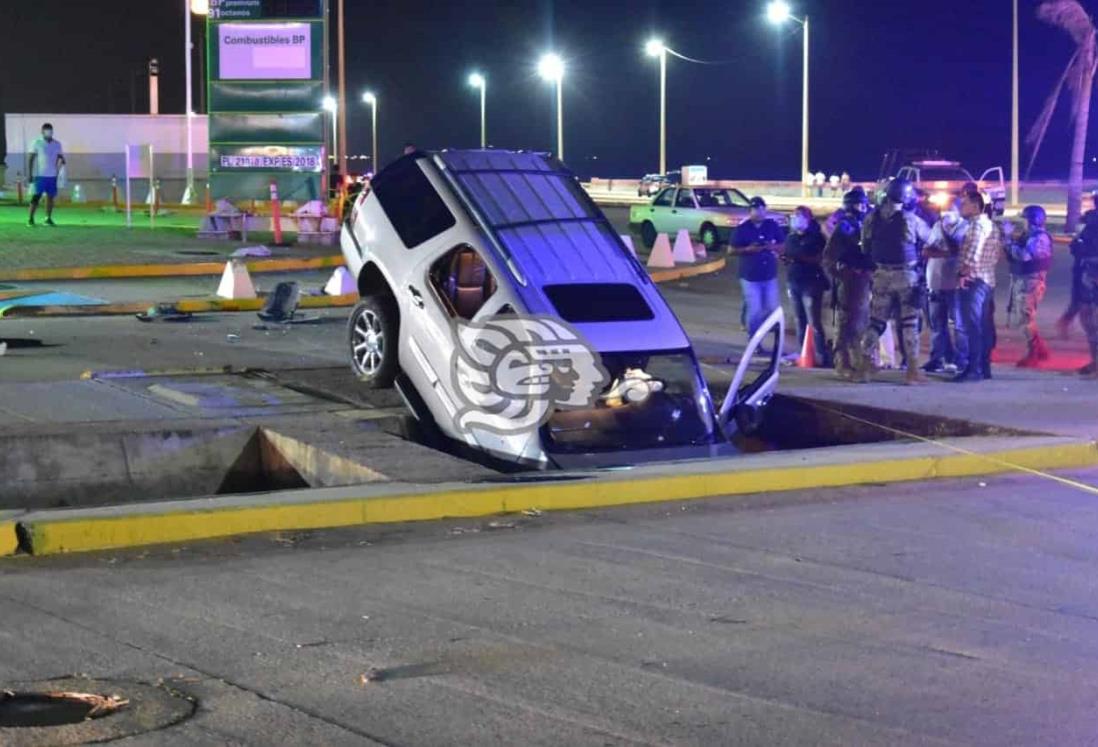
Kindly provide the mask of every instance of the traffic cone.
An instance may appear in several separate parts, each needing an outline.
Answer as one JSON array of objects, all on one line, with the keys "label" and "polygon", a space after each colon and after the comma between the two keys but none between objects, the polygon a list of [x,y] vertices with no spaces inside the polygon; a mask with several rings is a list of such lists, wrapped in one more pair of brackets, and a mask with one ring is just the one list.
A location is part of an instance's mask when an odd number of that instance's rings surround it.
[{"label": "traffic cone", "polygon": [[814,328],[808,325],[806,332],[800,355],[797,361],[797,367],[802,368],[814,368],[816,356],[815,351]]},{"label": "traffic cone", "polygon": [[635,257],[637,256],[633,241],[632,236],[628,235],[621,235],[620,237],[623,243],[632,255]]},{"label": "traffic cone", "polygon": [[660,233],[657,237],[648,260],[647,267],[661,269],[674,267],[674,261],[671,244],[667,233]]},{"label": "traffic cone", "polygon": [[347,268],[341,266],[335,270],[324,288],[324,294],[331,296],[339,296],[352,294],[357,291],[357,286],[355,280]]},{"label": "traffic cone", "polygon": [[695,262],[695,252],[687,229],[680,229],[677,234],[674,244],[672,253],[674,262],[686,264],[691,264]]},{"label": "traffic cone", "polygon": [[233,259],[226,263],[216,295],[226,299],[253,299],[257,297],[255,289],[245,264],[239,260]]}]

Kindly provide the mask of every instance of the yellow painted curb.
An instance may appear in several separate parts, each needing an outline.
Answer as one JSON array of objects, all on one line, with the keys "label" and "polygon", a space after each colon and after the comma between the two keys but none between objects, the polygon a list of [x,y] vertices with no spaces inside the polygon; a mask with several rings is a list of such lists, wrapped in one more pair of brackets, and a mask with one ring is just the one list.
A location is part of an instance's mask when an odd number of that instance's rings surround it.
[{"label": "yellow painted curb", "polygon": [[181,502],[177,511],[171,507],[155,514],[135,505],[133,514],[104,517],[88,516],[66,519],[63,512],[39,515],[22,522],[32,555],[42,555],[201,540],[251,533],[480,516],[534,509],[545,510],[580,509],[758,493],[992,474],[1024,468],[1046,470],[1098,465],[1098,449],[1094,443],[1080,442],[1005,449],[984,454],[950,453],[934,456],[798,467],[792,466],[638,478],[582,478],[576,481],[485,487],[297,502],[285,502],[203,509]]},{"label": "yellow painted curb", "polygon": [[9,556],[15,554],[18,548],[17,523],[14,519],[0,519],[0,557]]},{"label": "yellow painted curb", "polygon": [[[224,269],[227,258],[223,261],[213,261],[170,264],[129,264],[58,268],[30,268],[0,273],[0,282],[142,278],[220,275]],[[245,262],[250,273],[291,272],[340,267],[345,263],[342,255],[330,255],[325,257],[261,259]]]},{"label": "yellow painted curb", "polygon": [[668,282],[721,271],[726,265],[727,261],[724,257],[701,264],[672,268],[651,270],[649,274],[653,281],[657,283]]},{"label": "yellow painted curb", "polygon": [[[127,315],[145,312],[158,302],[131,302],[127,303],[90,305],[25,306],[12,306],[0,310],[0,318],[59,317]],[[259,311],[267,300],[263,297],[254,299],[184,299],[174,302],[174,306],[181,312],[197,313]],[[301,296],[298,308],[327,308],[353,306],[359,299],[357,293],[337,296]]]}]

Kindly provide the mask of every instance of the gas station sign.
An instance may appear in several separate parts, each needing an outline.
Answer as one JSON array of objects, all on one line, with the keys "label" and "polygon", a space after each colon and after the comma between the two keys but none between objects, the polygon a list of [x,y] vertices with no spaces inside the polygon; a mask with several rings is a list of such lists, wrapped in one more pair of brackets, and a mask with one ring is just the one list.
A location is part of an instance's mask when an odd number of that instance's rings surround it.
[{"label": "gas station sign", "polygon": [[321,105],[325,87],[325,62],[327,58],[327,0],[211,0],[208,21],[208,91],[210,136],[209,165],[212,197],[231,200],[268,199],[271,181],[276,182],[282,199],[304,202],[324,197],[327,152],[325,116]]}]

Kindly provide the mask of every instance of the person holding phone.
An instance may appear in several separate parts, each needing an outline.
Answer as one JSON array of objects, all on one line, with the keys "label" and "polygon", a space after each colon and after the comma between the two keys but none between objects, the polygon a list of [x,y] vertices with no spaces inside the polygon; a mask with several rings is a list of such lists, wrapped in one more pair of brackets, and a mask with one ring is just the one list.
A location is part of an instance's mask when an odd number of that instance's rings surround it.
[{"label": "person holding phone", "polygon": [[759,196],[751,198],[749,218],[737,227],[731,243],[730,253],[739,257],[738,274],[747,310],[748,334],[753,336],[770,314],[780,306],[777,256],[781,251],[784,241],[783,231],[776,221],[769,217],[765,201]]}]

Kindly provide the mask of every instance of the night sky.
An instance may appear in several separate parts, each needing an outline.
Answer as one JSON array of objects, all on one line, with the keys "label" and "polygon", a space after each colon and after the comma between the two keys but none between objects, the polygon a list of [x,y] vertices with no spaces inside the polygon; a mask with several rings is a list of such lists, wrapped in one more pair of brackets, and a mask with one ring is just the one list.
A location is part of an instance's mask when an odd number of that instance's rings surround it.
[{"label": "night sky", "polygon": [[[346,0],[351,153],[369,149],[369,109],[357,102],[366,87],[378,93],[382,157],[396,155],[405,139],[424,147],[475,146],[479,141],[478,96],[465,82],[474,67],[487,75],[489,142],[497,147],[551,149],[555,144],[553,86],[538,79],[533,67],[541,52],[553,48],[565,58],[565,145],[568,162],[581,174],[632,176],[657,169],[658,63],[642,55],[643,40],[654,34],[685,55],[731,64],[699,65],[669,59],[669,165],[709,162],[711,175],[730,178],[797,178],[800,160],[800,30],[769,27],[762,12],[766,1],[724,2],[685,0],[560,0],[448,2],[441,0]],[[858,179],[876,178],[882,152],[890,147],[932,147],[963,161],[977,174],[989,165],[1009,166],[1011,13],[1009,0],[793,0],[795,14],[809,13],[812,25],[812,169],[850,172]],[[149,55],[161,58],[161,111],[183,111],[182,0],[4,2],[0,73],[0,106],[7,111],[127,112],[131,109],[130,79]],[[1073,49],[1067,35],[1036,21],[1031,0],[1022,0],[1022,123],[1024,136]],[[1066,173],[1069,125],[1064,101],[1033,175],[1057,178]],[[1098,114],[1091,117],[1091,146],[1098,154]],[[148,107],[144,82],[137,82],[137,108]]]}]

